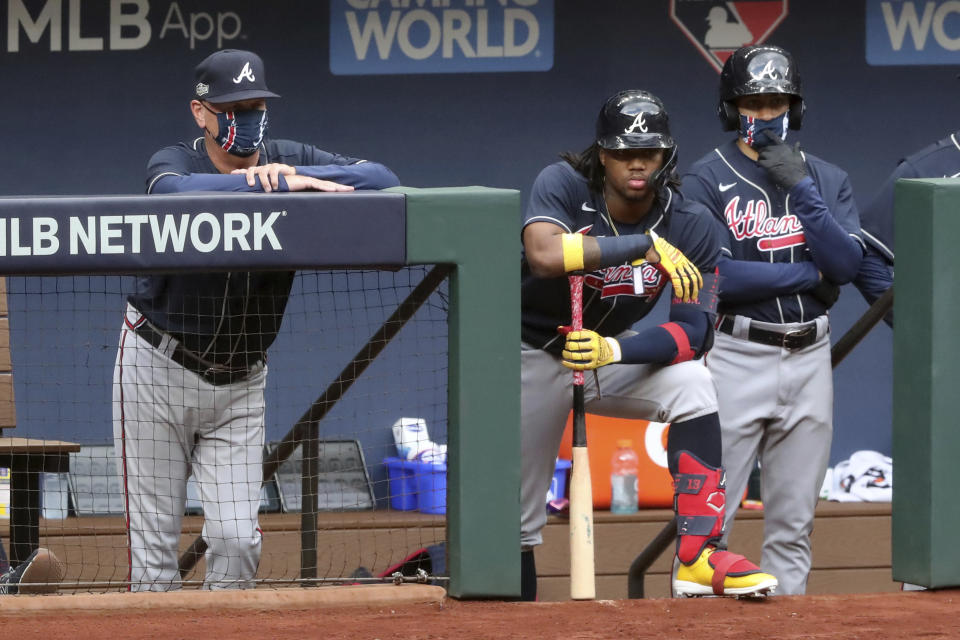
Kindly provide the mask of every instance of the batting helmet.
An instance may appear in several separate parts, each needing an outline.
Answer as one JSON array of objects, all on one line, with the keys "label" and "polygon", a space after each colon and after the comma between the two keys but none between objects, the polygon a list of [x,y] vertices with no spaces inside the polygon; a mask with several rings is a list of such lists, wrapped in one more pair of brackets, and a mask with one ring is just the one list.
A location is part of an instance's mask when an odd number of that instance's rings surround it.
[{"label": "batting helmet", "polygon": [[735,130],[739,128],[739,114],[735,103],[736,99],[742,96],[771,93],[786,94],[791,96],[789,112],[789,129],[800,129],[805,108],[800,75],[792,55],[787,51],[779,47],[770,45],[749,45],[736,50],[725,62],[720,76],[719,97],[717,112],[725,130]]},{"label": "batting helmet", "polygon": [[659,188],[665,180],[675,173],[677,162],[677,146],[670,132],[668,114],[662,101],[651,93],[641,90],[624,90],[607,99],[598,116],[596,127],[596,143],[600,148],[613,150],[617,149],[658,148],[665,149],[663,166],[651,177],[651,181]]}]

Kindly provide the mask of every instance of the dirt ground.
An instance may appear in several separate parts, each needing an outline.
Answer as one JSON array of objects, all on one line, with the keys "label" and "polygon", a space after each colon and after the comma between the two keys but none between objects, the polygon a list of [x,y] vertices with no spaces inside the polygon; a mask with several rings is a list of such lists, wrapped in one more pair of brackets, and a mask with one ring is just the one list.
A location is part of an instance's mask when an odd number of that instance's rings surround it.
[{"label": "dirt ground", "polygon": [[59,638],[198,638],[222,640],[240,637],[294,638],[409,639],[483,638],[487,639],[562,638],[566,640],[612,638],[695,638],[751,640],[758,638],[876,640],[899,638],[943,639],[960,637],[960,590],[833,596],[782,596],[754,602],[715,598],[690,600],[665,599],[552,603],[465,602],[448,599],[441,604],[330,608],[305,610],[197,611],[122,611],[102,613],[50,612],[7,614],[0,616],[0,627],[4,638],[52,640]]}]

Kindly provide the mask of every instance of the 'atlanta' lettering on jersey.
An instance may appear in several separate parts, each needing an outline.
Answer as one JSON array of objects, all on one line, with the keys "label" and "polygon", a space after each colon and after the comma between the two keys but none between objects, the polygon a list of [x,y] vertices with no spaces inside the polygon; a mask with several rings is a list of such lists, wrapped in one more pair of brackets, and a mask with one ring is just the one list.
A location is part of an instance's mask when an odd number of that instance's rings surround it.
[{"label": "'atlanta' lettering on jersey", "polygon": [[769,208],[766,200],[748,200],[744,206],[740,207],[741,196],[737,195],[730,199],[724,209],[724,218],[734,237],[738,241],[751,238],[757,238],[757,248],[762,251],[769,251],[805,244],[801,221],[794,214],[786,214],[779,218],[775,218],[768,215]]},{"label": "'atlanta' lettering on jersey", "polygon": [[[628,264],[605,268],[586,275],[584,279],[585,286],[598,291],[602,300],[619,296],[637,296],[646,300],[657,299],[667,282],[666,278],[651,264],[644,262],[636,270]],[[637,287],[635,281],[635,273],[638,269],[641,274],[641,286]]]}]

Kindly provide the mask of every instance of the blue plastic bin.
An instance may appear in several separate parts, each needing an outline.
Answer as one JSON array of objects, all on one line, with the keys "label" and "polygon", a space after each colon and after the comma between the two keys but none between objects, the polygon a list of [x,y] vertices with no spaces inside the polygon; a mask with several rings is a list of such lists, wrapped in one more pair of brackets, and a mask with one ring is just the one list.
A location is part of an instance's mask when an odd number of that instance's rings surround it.
[{"label": "blue plastic bin", "polygon": [[418,510],[424,513],[433,514],[446,514],[447,480],[447,464],[436,464],[416,462],[417,467],[415,473],[417,492]]},{"label": "blue plastic bin", "polygon": [[408,461],[395,457],[389,457],[382,460],[387,466],[389,483],[388,488],[391,508],[397,510],[415,510],[417,506],[417,490],[415,476],[415,462]]},{"label": "blue plastic bin", "polygon": [[[447,465],[404,460],[396,457],[389,457],[382,460],[388,470],[390,506],[396,510],[418,510],[424,513],[439,514],[446,514]],[[566,496],[567,473],[571,466],[571,461],[558,458],[550,488],[546,496],[547,502]]]},{"label": "blue plastic bin", "polygon": [[388,470],[390,505],[394,510],[418,510],[425,513],[442,514],[446,513],[446,494],[447,490],[446,465],[404,460],[396,457],[388,457],[383,460]]},{"label": "blue plastic bin", "polygon": [[553,477],[551,481],[551,485],[547,493],[546,500],[548,503],[554,500],[566,497],[566,493],[567,471],[571,468],[572,464],[570,460],[562,459],[558,459],[556,465]]}]

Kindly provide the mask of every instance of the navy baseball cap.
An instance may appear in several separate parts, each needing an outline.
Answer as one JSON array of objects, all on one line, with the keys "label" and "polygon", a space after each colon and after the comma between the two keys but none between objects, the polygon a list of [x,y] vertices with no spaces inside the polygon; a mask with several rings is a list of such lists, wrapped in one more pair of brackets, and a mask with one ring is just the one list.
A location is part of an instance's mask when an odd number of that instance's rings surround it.
[{"label": "navy baseball cap", "polygon": [[277,98],[281,96],[270,91],[266,86],[263,60],[254,53],[242,50],[226,49],[215,52],[205,59],[195,68],[194,98],[214,103],[232,102],[257,98]]}]

